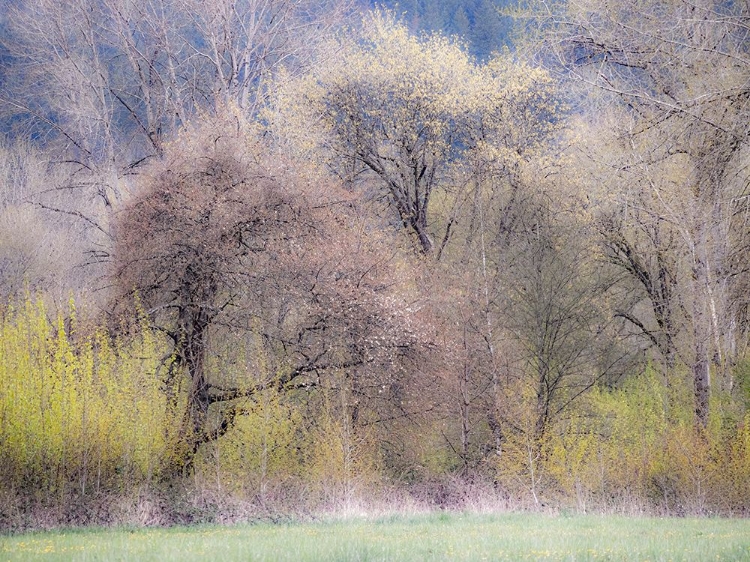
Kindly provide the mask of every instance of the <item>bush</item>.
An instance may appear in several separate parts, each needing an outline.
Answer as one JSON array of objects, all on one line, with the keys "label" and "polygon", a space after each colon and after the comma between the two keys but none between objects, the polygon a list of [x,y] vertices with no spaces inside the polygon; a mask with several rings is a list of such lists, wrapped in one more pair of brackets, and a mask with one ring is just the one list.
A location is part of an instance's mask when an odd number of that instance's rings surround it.
[{"label": "bush", "polygon": [[50,323],[43,302],[27,297],[23,303],[6,307],[0,314],[0,457],[4,459],[0,471],[0,487],[9,490],[24,490],[45,501],[53,497],[62,502],[108,490],[122,490],[153,481],[159,476],[162,461],[169,453],[174,417],[163,392],[158,374],[164,349],[159,337],[141,321],[133,336],[111,340],[105,330],[97,329],[90,335],[78,335],[74,303],[70,303],[68,318],[59,317]]}]

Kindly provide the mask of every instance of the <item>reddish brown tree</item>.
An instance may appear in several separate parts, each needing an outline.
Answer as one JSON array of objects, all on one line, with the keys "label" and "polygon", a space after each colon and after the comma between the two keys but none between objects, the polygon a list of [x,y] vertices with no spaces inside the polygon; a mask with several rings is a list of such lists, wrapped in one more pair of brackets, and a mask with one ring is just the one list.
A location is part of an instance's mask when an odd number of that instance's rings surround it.
[{"label": "reddish brown tree", "polygon": [[[115,277],[124,294],[136,293],[149,317],[173,342],[174,352],[165,387],[177,401],[182,383],[187,383],[181,462],[188,464],[201,444],[225,434],[242,410],[243,400],[272,385],[283,391],[315,388],[328,372],[343,373],[361,398],[386,393],[405,375],[404,364],[417,352],[420,335],[399,271],[404,261],[357,210],[356,203],[344,190],[305,179],[289,162],[274,161],[239,117],[217,118],[187,130],[168,149],[163,161],[153,166],[142,182],[142,191],[118,218]],[[212,343],[252,332],[262,340],[266,353],[275,363],[264,378],[242,381],[213,372],[206,365],[212,353]],[[360,407],[372,403],[359,399],[352,406],[352,416],[360,416]]]}]

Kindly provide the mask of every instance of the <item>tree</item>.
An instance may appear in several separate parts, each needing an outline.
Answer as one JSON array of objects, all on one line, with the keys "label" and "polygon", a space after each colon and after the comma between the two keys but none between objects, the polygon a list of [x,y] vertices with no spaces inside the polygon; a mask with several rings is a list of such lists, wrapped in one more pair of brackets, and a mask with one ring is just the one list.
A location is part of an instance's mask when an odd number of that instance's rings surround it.
[{"label": "tree", "polygon": [[294,151],[311,154],[311,160],[323,160],[356,190],[387,207],[383,222],[408,233],[418,253],[433,256],[443,264],[430,263],[422,278],[425,306],[433,311],[445,358],[443,365],[443,396],[437,401],[451,423],[440,431],[456,467],[474,470],[490,450],[500,452],[505,422],[500,401],[500,372],[503,362],[503,317],[514,314],[490,299],[505,289],[491,286],[499,271],[508,267],[489,242],[516,217],[518,199],[526,198],[529,184],[521,179],[544,164],[546,151],[559,132],[563,102],[549,74],[505,55],[480,65],[472,61],[461,45],[437,35],[414,37],[388,13],[376,12],[366,19],[360,38],[337,43],[338,56],[314,71],[311,77],[280,86],[270,118],[278,137],[291,143]]},{"label": "tree", "polygon": [[204,3],[191,0],[118,2],[108,0],[74,1],[64,8],[46,0],[37,0],[5,7],[9,31],[3,42],[18,78],[6,84],[1,98],[6,112],[22,119],[46,140],[60,138],[77,150],[71,156],[81,165],[90,167],[106,162],[124,168],[158,152],[165,138],[197,111],[232,102],[253,115],[267,93],[267,81],[279,65],[299,71],[309,65],[316,46],[322,42],[341,21],[348,8],[346,2],[293,2],[286,0],[247,0]]},{"label": "tree", "polygon": [[311,138],[326,148],[330,165],[349,181],[368,178],[377,184],[377,197],[388,203],[396,221],[416,239],[416,246],[424,255],[443,248],[449,239],[453,220],[450,216],[434,217],[433,202],[438,193],[462,200],[466,168],[473,154],[483,153],[509,167],[531,156],[554,131],[560,104],[552,81],[546,72],[500,57],[483,66],[475,64],[460,44],[435,34],[421,38],[413,36],[388,13],[374,12],[365,22],[360,38],[344,38],[337,46],[338,56],[314,70],[309,78],[281,85],[275,101],[282,134],[295,135],[309,145]]},{"label": "tree", "polygon": [[[538,15],[547,32],[547,54],[577,82],[595,86],[620,104],[622,132],[630,159],[620,176],[646,190],[648,205],[644,211],[673,234],[659,235],[663,243],[673,244],[679,265],[676,278],[664,268],[665,261],[652,273],[640,265],[659,259],[662,248],[652,247],[647,255],[628,257],[626,253],[644,247],[632,238],[634,232],[657,234],[646,222],[618,231],[609,243],[613,259],[643,286],[660,329],[661,346],[667,355],[674,328],[667,325],[678,311],[664,312],[667,299],[673,308],[679,301],[666,293],[675,282],[680,304],[689,324],[690,366],[692,370],[696,425],[707,426],[712,366],[717,375],[726,372],[739,335],[728,298],[731,287],[745,276],[729,257],[747,236],[746,228],[733,232],[738,208],[745,204],[748,180],[746,161],[750,135],[747,40],[750,17],[746,3],[712,1],[615,3],[604,0],[585,3],[545,3]],[[645,327],[645,320],[632,318],[635,325]]]},{"label": "tree", "polygon": [[[65,176],[54,189],[34,194],[34,203],[57,213],[56,221],[71,218],[88,222],[99,259],[107,260],[111,250],[108,232],[112,209],[127,196],[129,181],[143,163],[162,154],[165,142],[195,115],[231,101],[253,116],[268,95],[267,82],[281,65],[293,73],[308,67],[316,47],[337,28],[349,9],[347,1],[251,0],[204,2],[194,0],[73,0],[64,4],[48,0],[33,0],[21,3],[2,0],[3,32],[0,41],[3,64],[10,69],[7,80],[0,81],[0,129],[11,136],[32,139],[37,147],[51,152],[58,177]],[[71,194],[61,206],[56,194],[63,189]]]},{"label": "tree", "polygon": [[[79,204],[80,216],[69,215],[70,221],[50,221],[49,213],[33,203],[43,191],[47,206],[55,208],[64,208],[70,203],[68,190],[56,189],[68,179],[60,170],[49,164],[47,155],[27,141],[18,140],[14,142],[0,142],[0,299],[22,299],[26,291],[43,293],[48,305],[53,299],[58,310],[64,310],[73,292],[78,298],[91,287],[91,268],[84,272],[80,265],[90,257],[86,253],[92,243],[90,225],[83,219],[88,205]],[[94,304],[95,297],[89,292],[89,304]]]},{"label": "tree", "polygon": [[597,262],[593,247],[595,238],[585,230],[590,227],[568,210],[550,208],[550,202],[532,200],[532,206],[521,218],[510,245],[500,249],[505,268],[499,271],[495,296],[500,310],[504,312],[503,326],[520,348],[518,355],[522,363],[520,371],[526,374],[535,399],[533,432],[534,440],[540,441],[554,421],[588,390],[599,383],[616,381],[629,367],[630,354],[621,348],[617,328],[609,312],[604,295],[611,282],[608,272]]},{"label": "tree", "polygon": [[[401,381],[404,367],[418,352],[422,336],[401,284],[397,257],[357,214],[355,202],[336,186],[315,184],[288,162],[273,159],[239,112],[232,112],[186,129],[165,152],[165,161],[154,164],[142,180],[142,190],[118,217],[114,275],[123,295],[134,295],[148,316],[174,343],[164,387],[176,406],[185,399],[180,466],[188,465],[200,446],[226,433],[243,410],[243,402],[271,385],[280,391],[311,391],[327,373],[343,373],[361,398],[360,416],[373,405],[366,399]],[[258,357],[246,358],[243,365],[225,365],[229,373],[208,368],[216,341],[241,341],[247,337],[257,341],[273,364],[261,366]],[[244,377],[232,372],[256,371],[256,376]]]}]

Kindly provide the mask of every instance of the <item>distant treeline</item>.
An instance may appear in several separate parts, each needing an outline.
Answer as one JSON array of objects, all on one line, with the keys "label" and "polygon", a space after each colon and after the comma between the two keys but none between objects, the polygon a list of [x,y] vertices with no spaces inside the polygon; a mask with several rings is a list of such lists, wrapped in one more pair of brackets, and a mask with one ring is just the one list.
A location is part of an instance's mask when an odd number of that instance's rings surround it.
[{"label": "distant treeline", "polygon": [[513,45],[511,33],[513,23],[512,18],[503,14],[503,10],[515,4],[508,0],[383,0],[369,3],[393,10],[402,17],[412,32],[440,32],[449,36],[457,36],[467,42],[471,54],[482,60],[487,59],[492,53]]}]

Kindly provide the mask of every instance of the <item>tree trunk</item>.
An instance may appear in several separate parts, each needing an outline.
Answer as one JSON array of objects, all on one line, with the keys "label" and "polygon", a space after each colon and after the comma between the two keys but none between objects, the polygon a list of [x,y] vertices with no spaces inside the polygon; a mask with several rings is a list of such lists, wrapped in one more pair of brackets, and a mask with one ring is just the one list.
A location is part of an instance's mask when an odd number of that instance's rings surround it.
[{"label": "tree trunk", "polygon": [[207,304],[213,302],[217,289],[215,281],[204,274],[203,269],[214,269],[204,266],[189,266],[186,271],[186,278],[181,290],[182,307],[180,311],[179,324],[183,340],[179,352],[180,360],[186,368],[190,381],[190,387],[181,432],[182,441],[184,446],[183,457],[183,467],[189,466],[199,447],[206,439],[206,425],[210,403],[209,386],[205,371],[205,363],[207,347],[208,328],[211,323],[211,311]]},{"label": "tree trunk", "polygon": [[410,221],[412,228],[417,235],[421,250],[423,254],[427,255],[431,254],[434,246],[433,242],[426,229],[426,220],[421,220],[417,217]]},{"label": "tree trunk", "polygon": [[[695,422],[697,427],[706,428],[708,423],[710,391],[709,352],[710,335],[711,331],[710,320],[706,313],[707,285],[708,280],[705,262],[700,255],[693,264],[693,293],[692,297],[693,311],[692,317],[694,342],[693,347],[694,354],[692,372],[693,370],[693,379],[695,410]],[[706,249],[703,243],[697,250]]]}]

